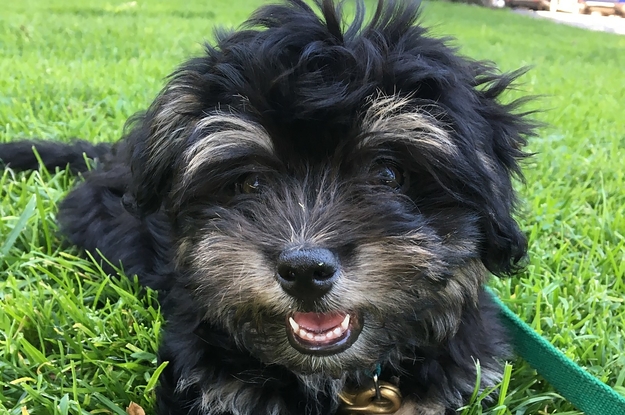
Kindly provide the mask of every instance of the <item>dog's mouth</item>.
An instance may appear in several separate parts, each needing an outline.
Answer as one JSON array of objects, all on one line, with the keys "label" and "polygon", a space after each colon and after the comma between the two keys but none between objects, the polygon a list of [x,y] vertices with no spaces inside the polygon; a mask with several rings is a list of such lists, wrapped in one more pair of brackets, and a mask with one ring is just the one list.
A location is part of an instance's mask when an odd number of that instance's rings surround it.
[{"label": "dog's mouth", "polygon": [[338,353],[347,349],[355,342],[359,335],[362,328],[361,320],[357,315],[343,312],[319,313],[310,312],[306,313],[300,312],[295,312],[287,317],[287,333],[289,341],[294,348],[303,353],[318,355],[330,355]]}]

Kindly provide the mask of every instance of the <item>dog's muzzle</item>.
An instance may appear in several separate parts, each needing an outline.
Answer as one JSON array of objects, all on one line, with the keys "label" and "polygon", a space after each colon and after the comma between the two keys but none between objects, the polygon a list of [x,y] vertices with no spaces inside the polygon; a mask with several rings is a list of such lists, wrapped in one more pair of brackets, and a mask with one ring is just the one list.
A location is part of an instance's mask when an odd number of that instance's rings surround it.
[{"label": "dog's muzzle", "polygon": [[[337,311],[323,313],[313,312],[295,312],[287,316],[286,327],[289,340],[292,346],[302,353],[320,355],[330,355],[343,351],[352,345],[359,336],[362,326],[361,317],[354,312]],[[303,304],[313,304],[330,291],[340,272],[340,265],[338,259],[330,250],[321,248],[312,249],[294,249],[285,251],[278,257],[277,274],[277,280],[285,291]]]}]

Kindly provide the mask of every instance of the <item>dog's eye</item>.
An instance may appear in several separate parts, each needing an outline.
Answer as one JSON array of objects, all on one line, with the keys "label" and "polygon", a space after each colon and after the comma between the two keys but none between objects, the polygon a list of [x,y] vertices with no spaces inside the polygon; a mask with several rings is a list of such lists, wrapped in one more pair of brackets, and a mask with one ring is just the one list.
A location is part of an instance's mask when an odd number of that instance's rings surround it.
[{"label": "dog's eye", "polygon": [[404,176],[400,170],[400,169],[395,166],[391,165],[382,165],[377,168],[376,173],[376,177],[379,183],[390,187],[397,190],[401,189],[404,183]]},{"label": "dog's eye", "polygon": [[236,184],[237,193],[249,194],[258,193],[260,192],[261,184],[261,179],[257,173],[252,173],[244,176],[242,180]]}]

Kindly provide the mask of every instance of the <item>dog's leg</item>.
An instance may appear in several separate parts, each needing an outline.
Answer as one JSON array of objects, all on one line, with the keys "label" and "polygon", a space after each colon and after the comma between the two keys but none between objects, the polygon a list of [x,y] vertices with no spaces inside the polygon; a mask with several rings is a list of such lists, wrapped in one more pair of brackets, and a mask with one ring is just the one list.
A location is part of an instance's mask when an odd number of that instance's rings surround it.
[{"label": "dog's leg", "polygon": [[72,190],[60,204],[58,219],[62,233],[71,243],[88,251],[97,259],[106,258],[102,263],[106,271],[113,272],[113,268],[106,261],[117,267],[122,267],[128,276],[137,275],[141,283],[156,289],[162,289],[166,280],[162,275],[167,264],[169,240],[169,230],[163,217],[158,213],[140,219],[130,214],[122,205],[121,201],[127,184],[129,172],[126,166],[122,165],[107,166],[107,170],[97,170],[89,174],[85,181]]}]

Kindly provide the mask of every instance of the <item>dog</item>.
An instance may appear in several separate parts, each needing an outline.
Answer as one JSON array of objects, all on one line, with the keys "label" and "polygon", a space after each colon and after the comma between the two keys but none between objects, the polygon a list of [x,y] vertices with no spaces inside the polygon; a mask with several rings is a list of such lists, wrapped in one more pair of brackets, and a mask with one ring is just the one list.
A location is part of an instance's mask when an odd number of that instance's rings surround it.
[{"label": "dog", "polygon": [[[215,43],[177,69],[148,109],[130,119],[122,139],[114,144],[20,140],[0,145],[0,159],[14,170],[69,168],[85,178],[61,202],[58,214],[61,232],[69,242],[113,264],[122,264],[126,274],[137,275],[141,283],[158,290],[166,324],[158,360],[169,362],[158,383],[156,412],[160,415],[323,415],[358,412],[350,397],[367,395],[366,404],[385,406],[394,394],[398,402],[381,412],[402,415],[449,415],[469,400],[477,381],[481,390],[498,384],[509,349],[496,309],[482,287],[490,274],[504,277],[520,270],[528,243],[514,218],[517,202],[512,180],[520,178],[527,140],[536,133],[536,125],[521,107],[525,100],[503,103],[500,97],[524,71],[501,74],[493,64],[464,58],[443,39],[433,38],[419,22],[419,4],[411,1],[379,1],[368,20],[362,3],[358,3],[352,24],[344,25],[341,4],[323,0],[311,5],[298,0],[260,7],[237,31],[217,30]],[[478,361],[482,375],[476,380]]]}]

